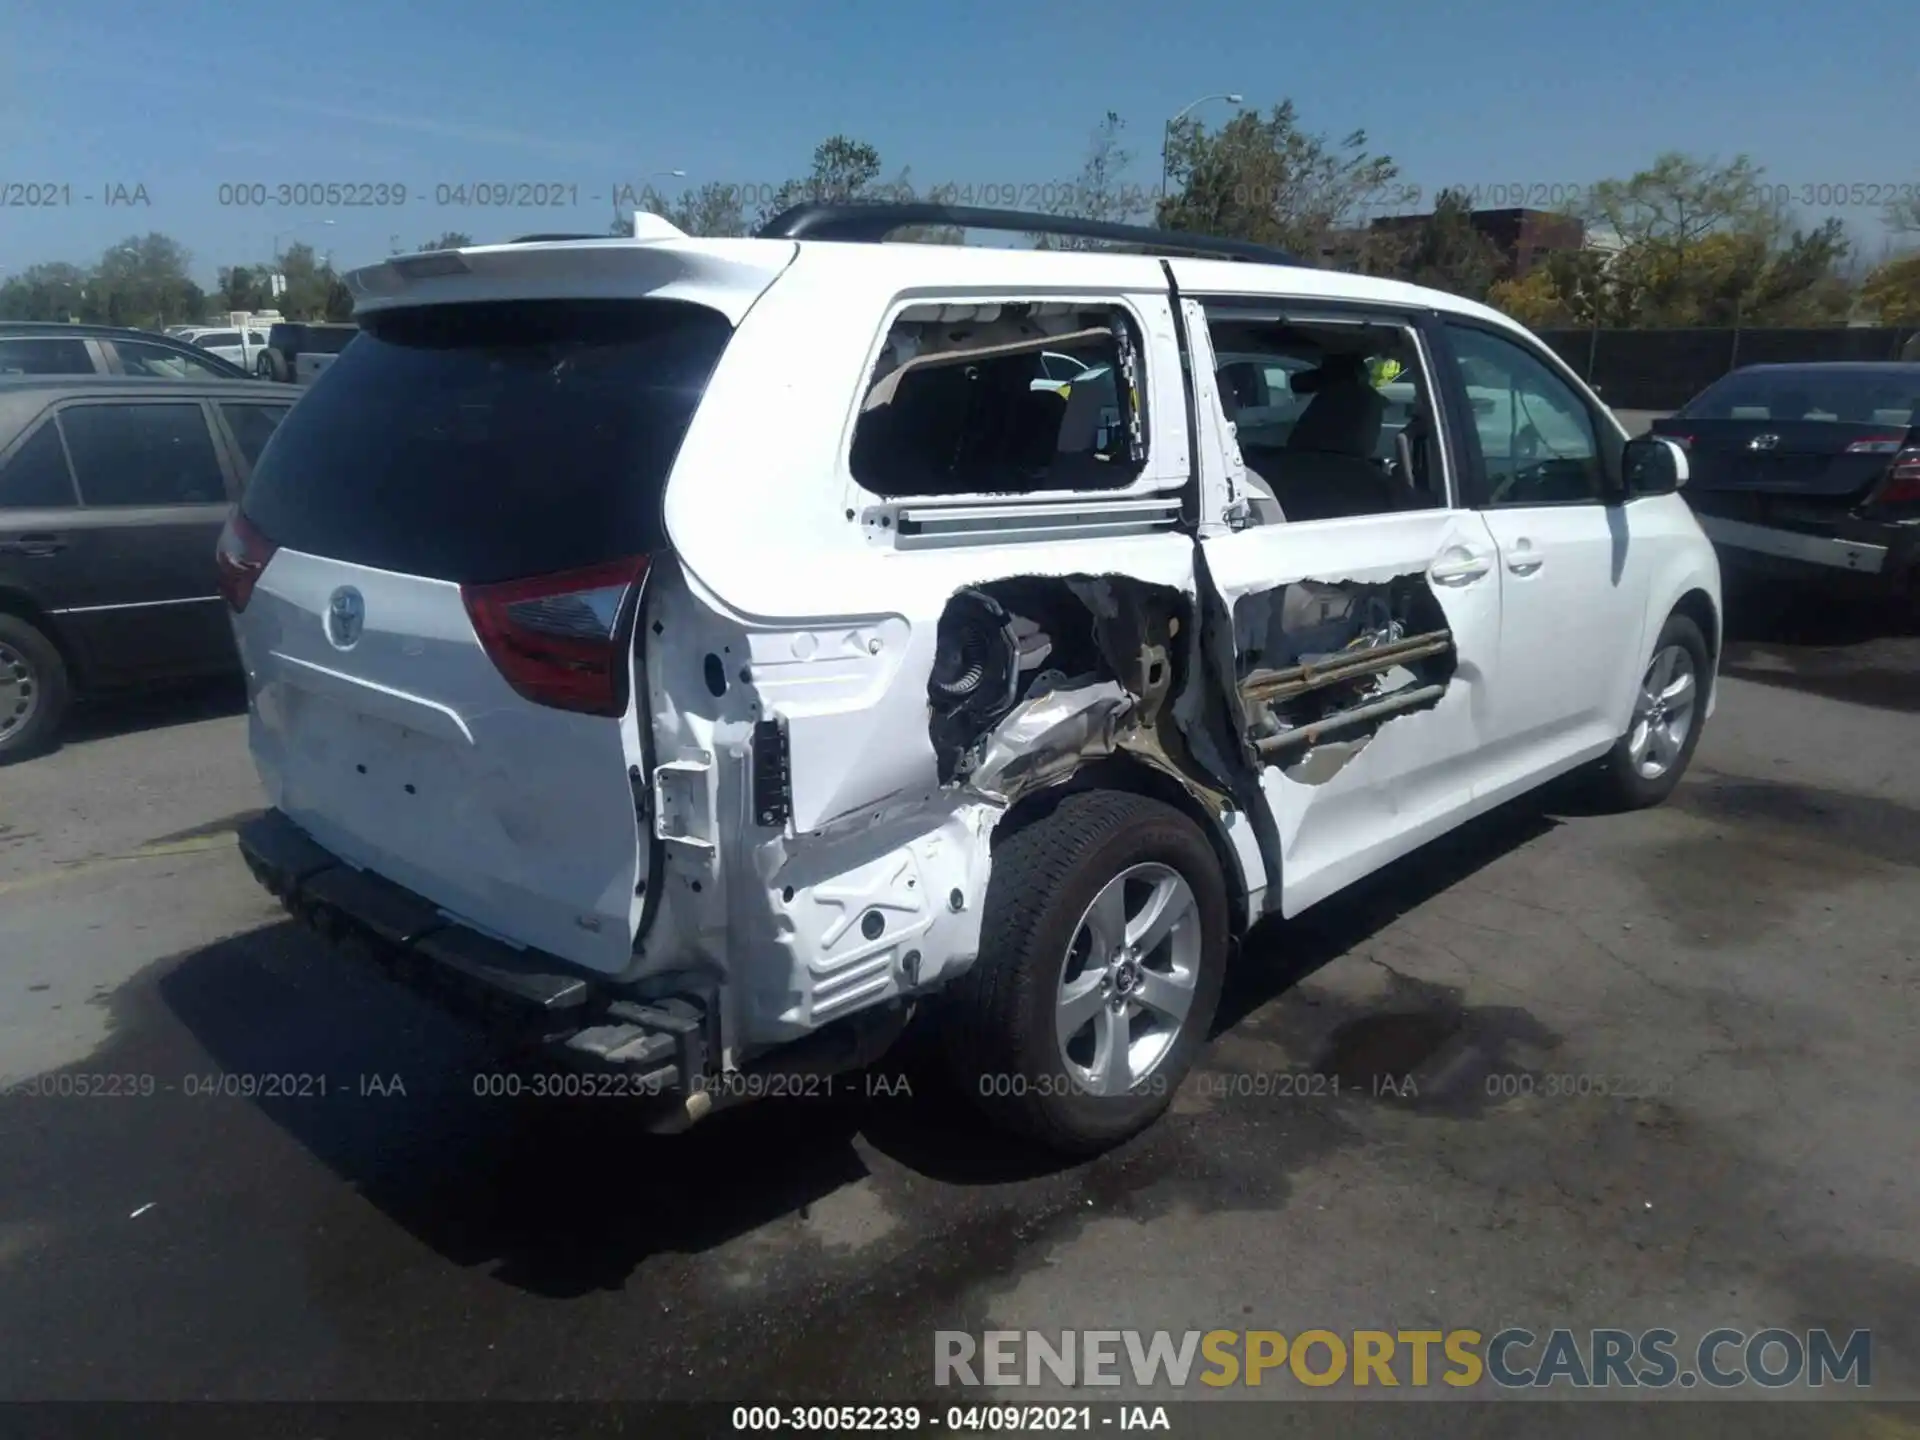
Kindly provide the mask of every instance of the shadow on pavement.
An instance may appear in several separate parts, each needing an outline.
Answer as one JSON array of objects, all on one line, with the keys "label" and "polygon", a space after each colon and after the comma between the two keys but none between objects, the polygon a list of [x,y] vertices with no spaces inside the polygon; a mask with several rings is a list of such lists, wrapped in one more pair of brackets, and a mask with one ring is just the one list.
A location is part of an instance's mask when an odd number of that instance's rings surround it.
[{"label": "shadow on pavement", "polygon": [[1216,1036],[1355,948],[1405,914],[1502,857],[1550,832],[1560,822],[1551,815],[1557,802],[1565,802],[1568,814],[1580,792],[1576,781],[1562,781],[1533,796],[1521,798],[1459,828],[1442,843],[1423,848],[1357,882],[1289,921],[1263,921],[1247,938],[1228,975],[1214,1029]]},{"label": "shadow on pavement", "polygon": [[136,690],[106,692],[75,706],[61,732],[58,745],[63,748],[92,741],[243,714],[248,707],[244,681],[238,677],[223,677],[212,680],[159,684]]},{"label": "shadow on pavement", "polygon": [[[679,1137],[650,1135],[632,1098],[502,1098],[503,1076],[541,1073],[509,1065],[478,1036],[380,977],[337,960],[300,927],[284,922],[192,952],[160,978],[159,996],[221,1071],[236,1075],[301,1074],[331,1076],[328,1100],[256,1098],[257,1107],[368,1202],[435,1253],[529,1293],[558,1298],[617,1288],[650,1256],[702,1252],[806,1208],[871,1173],[855,1139],[926,1179],[953,1185],[1003,1185],[1068,1170],[1069,1163],[986,1129],[940,1067],[924,1027],[913,1030],[874,1070],[835,1080],[830,1097],[762,1100],[715,1115]],[[1230,1028],[1409,909],[1554,826],[1537,806],[1506,808],[1463,829],[1449,844],[1404,860],[1290,923],[1258,930],[1229,974],[1217,1030]]]},{"label": "shadow on pavement", "polygon": [[1802,586],[1759,587],[1747,582],[1728,588],[1727,631],[1720,671],[1728,677],[1906,714],[1920,712],[1920,636],[1915,635],[1912,619],[1894,601],[1869,601]]}]

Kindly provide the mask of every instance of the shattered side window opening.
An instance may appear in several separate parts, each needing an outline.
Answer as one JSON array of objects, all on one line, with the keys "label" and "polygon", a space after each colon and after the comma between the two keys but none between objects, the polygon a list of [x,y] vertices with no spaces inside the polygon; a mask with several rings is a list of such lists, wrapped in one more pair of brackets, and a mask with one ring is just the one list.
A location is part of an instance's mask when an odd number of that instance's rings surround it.
[{"label": "shattered side window opening", "polygon": [[1441,507],[1448,503],[1426,370],[1414,330],[1397,319],[1291,321],[1283,317],[1250,317],[1224,306],[1207,308],[1224,418],[1232,424],[1254,498],[1254,518],[1261,523],[1294,523]]},{"label": "shattered side window opening", "polygon": [[1123,306],[1072,302],[926,302],[907,306],[891,325],[860,407],[848,464],[860,486],[883,498],[1072,493],[1126,489],[1144,473],[1148,438],[1143,351],[1138,324]]}]

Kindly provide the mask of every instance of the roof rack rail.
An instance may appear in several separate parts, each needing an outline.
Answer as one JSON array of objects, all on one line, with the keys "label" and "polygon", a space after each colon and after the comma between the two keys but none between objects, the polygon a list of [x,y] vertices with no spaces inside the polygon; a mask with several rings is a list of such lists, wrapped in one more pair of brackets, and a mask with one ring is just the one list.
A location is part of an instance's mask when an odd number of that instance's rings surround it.
[{"label": "roof rack rail", "polygon": [[516,244],[549,243],[620,238],[603,233],[540,233],[516,237],[505,243]]},{"label": "roof rack rail", "polygon": [[940,225],[999,232],[1070,236],[1137,246],[1150,253],[1174,253],[1270,264],[1301,265],[1299,258],[1279,249],[1246,241],[1044,213],[919,202],[889,203],[856,201],[847,203],[805,202],[772,218],[757,234],[762,238],[879,242],[904,227]]}]

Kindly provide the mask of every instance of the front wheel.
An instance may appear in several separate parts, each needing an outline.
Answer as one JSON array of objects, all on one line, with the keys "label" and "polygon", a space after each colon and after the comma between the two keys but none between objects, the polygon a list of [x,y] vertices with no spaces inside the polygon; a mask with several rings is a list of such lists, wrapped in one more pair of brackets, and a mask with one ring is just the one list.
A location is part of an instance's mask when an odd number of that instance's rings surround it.
[{"label": "front wheel", "polygon": [[65,666],[58,648],[40,630],[17,616],[0,612],[0,764],[25,758],[44,749],[57,731],[68,702],[69,688]]},{"label": "front wheel", "polygon": [[1163,1112],[1206,1041],[1218,1003],[1228,943],[1228,904],[1218,859],[1205,837],[1185,815],[1161,802],[1121,791],[1071,793],[996,848],[985,906],[980,957],[949,993],[942,1032],[948,1056],[970,1096],[997,1123],[1064,1154],[1094,1154],[1143,1130]]},{"label": "front wheel", "polygon": [[1712,671],[1706,641],[1694,620],[1676,613],[1663,626],[1637,692],[1628,728],[1603,763],[1601,778],[1603,797],[1612,808],[1624,810],[1650,807],[1665,801],[1687,769],[1704,724],[1706,693]]}]

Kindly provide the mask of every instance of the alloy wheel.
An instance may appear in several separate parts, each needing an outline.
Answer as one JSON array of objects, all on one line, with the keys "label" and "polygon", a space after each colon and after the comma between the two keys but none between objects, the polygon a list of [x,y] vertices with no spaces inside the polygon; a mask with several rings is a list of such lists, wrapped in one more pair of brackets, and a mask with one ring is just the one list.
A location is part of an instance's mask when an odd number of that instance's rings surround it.
[{"label": "alloy wheel", "polygon": [[1193,891],[1180,872],[1157,862],[1131,866],[1106,883],[1083,914],[1069,944],[1056,1001],[1056,1034],[1066,1071],[1081,1087],[1097,1095],[1120,1096],[1135,1088],[1163,1062],[1178,1040],[1194,1000],[1202,945],[1201,914]]}]

